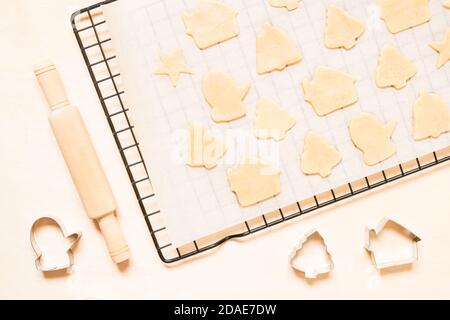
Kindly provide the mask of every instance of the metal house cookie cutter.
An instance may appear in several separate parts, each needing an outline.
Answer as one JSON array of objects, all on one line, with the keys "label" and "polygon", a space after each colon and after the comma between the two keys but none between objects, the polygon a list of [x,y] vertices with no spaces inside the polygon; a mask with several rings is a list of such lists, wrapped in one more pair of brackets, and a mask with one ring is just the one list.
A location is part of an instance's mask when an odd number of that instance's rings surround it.
[{"label": "metal house cookie cutter", "polygon": [[[35,263],[37,270],[44,272],[52,272],[61,270],[65,270],[69,271],[74,263],[73,253],[72,250],[76,246],[82,235],[81,232],[76,232],[68,235],[66,229],[62,223],[57,218],[51,217],[41,217],[34,222],[30,230],[30,239],[31,245],[36,255]],[[68,263],[64,265],[48,267],[42,264],[41,257],[42,259],[43,254],[37,243],[36,236],[36,232],[39,223],[44,221],[48,221],[56,225],[60,230],[64,238],[71,240],[70,245],[66,252],[68,256]]]},{"label": "metal house cookie cutter", "polygon": [[[383,269],[411,264],[418,260],[418,242],[422,240],[414,233],[408,229],[401,225],[395,221],[388,218],[383,218],[378,224],[375,228],[366,228],[365,237],[365,248],[370,255],[374,265],[378,270]],[[389,260],[385,261],[376,254],[372,245],[372,241],[371,237],[379,235],[386,227],[390,223],[391,223],[405,235],[411,239],[411,253],[409,257],[400,257],[397,259]]]},{"label": "metal house cookie cutter", "polygon": [[[305,278],[311,279],[315,279],[321,274],[327,274],[332,270],[334,266],[331,254],[328,250],[325,240],[319,232],[314,230],[311,230],[304,235],[300,240],[298,244],[292,251],[289,257],[290,264],[292,268],[304,274]],[[314,263],[310,263],[312,264],[306,268],[303,268],[295,261],[303,247],[305,243],[307,243],[313,236],[317,236],[323,244],[323,248],[329,260],[330,263],[319,266],[314,266]]]}]

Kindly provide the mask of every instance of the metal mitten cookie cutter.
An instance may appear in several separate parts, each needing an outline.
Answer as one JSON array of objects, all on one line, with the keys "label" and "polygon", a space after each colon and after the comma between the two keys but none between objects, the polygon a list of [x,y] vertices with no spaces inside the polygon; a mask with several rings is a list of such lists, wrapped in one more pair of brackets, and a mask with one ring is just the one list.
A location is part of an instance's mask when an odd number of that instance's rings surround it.
[{"label": "metal mitten cookie cutter", "polygon": [[[422,240],[411,231],[398,223],[388,218],[383,218],[375,228],[366,228],[365,239],[365,248],[371,256],[373,263],[377,269],[382,269],[401,266],[411,264],[418,260],[418,242]],[[373,246],[372,238],[380,235],[380,234],[389,224],[396,228],[398,232],[411,239],[411,244],[410,242],[411,250],[405,250],[405,253],[399,254],[394,258],[385,259],[380,252],[377,252]]]},{"label": "metal mitten cookie cutter", "polygon": [[[325,274],[330,272],[333,268],[333,264],[332,257],[327,247],[326,243],[324,239],[318,231],[312,230],[304,235],[300,240],[298,244],[292,251],[289,257],[290,264],[292,268],[300,272],[304,273],[304,276],[309,279],[315,279],[321,274]],[[317,261],[311,260],[301,261],[300,253],[302,249],[307,242],[312,240],[316,236],[323,244],[323,248],[328,258],[328,262],[324,264],[317,264]]]},{"label": "metal mitten cookie cutter", "polygon": [[[81,237],[81,232],[76,232],[69,235],[63,224],[57,218],[51,217],[41,217],[33,223],[30,232],[30,237],[31,245],[36,255],[35,263],[37,270],[44,272],[52,272],[56,271],[65,270],[69,272],[74,263],[73,253],[72,250],[77,244]],[[66,252],[68,256],[68,260],[67,264],[62,265],[50,266],[45,266],[42,262],[43,253],[39,247],[36,238],[36,233],[39,223],[44,221],[48,221],[56,225],[60,230],[65,239],[69,239],[70,243],[69,247]]]}]

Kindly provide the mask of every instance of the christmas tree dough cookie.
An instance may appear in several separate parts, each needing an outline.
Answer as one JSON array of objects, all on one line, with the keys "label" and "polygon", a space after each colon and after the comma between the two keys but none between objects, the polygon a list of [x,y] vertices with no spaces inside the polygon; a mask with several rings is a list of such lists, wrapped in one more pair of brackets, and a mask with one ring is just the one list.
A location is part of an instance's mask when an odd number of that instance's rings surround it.
[{"label": "christmas tree dough cookie", "polygon": [[270,165],[264,163],[257,159],[247,159],[236,168],[228,169],[227,174],[231,190],[235,193],[241,206],[244,207],[248,207],[269,199],[277,195],[281,192],[280,174],[281,174],[280,170],[274,168]]},{"label": "christmas tree dough cookie", "polygon": [[266,23],[257,38],[256,46],[257,48],[257,74],[263,74],[268,73],[276,70],[281,71],[288,66],[298,63],[302,60],[302,55],[300,49],[295,44],[295,43],[282,29],[275,27],[268,23]]},{"label": "christmas tree dough cookie", "polygon": [[349,129],[352,140],[355,146],[363,152],[364,156],[364,160],[367,165],[372,166],[377,164],[391,157],[396,153],[396,149],[391,139],[397,123],[394,121],[384,124],[374,115],[368,113],[364,113],[351,120],[350,127]]},{"label": "christmas tree dough cookie", "polygon": [[301,170],[308,175],[319,175],[323,178],[327,177],[331,174],[333,169],[341,162],[342,158],[339,152],[323,138],[320,134],[314,132],[310,132],[306,135],[301,159]]},{"label": "christmas tree dough cookie", "polygon": [[272,139],[279,141],[285,138],[287,133],[296,123],[295,119],[286,111],[269,99],[263,97],[257,104],[256,115],[256,119],[254,123],[254,131],[257,138],[262,139]]},{"label": "christmas tree dough cookie", "polygon": [[173,52],[166,54],[161,54],[160,56],[161,62],[161,66],[157,68],[154,72],[154,74],[159,75],[167,75],[169,76],[174,87],[176,87],[181,73],[189,74],[193,74],[191,70],[185,63],[183,58],[182,49],[178,49]]},{"label": "christmas tree dough cookie", "polygon": [[185,25],[187,35],[192,36],[198,48],[205,49],[235,37],[239,35],[239,26],[236,18],[238,14],[238,11],[231,7],[221,2],[208,0],[199,0],[193,12],[183,14],[182,19]]},{"label": "christmas tree dough cookie", "polygon": [[238,88],[231,76],[225,73],[217,71],[213,71],[206,75],[203,80],[203,92],[206,100],[212,109],[211,114],[212,119],[216,122],[228,122],[239,119],[245,116],[246,112],[243,103],[243,101],[250,89],[250,83],[247,83],[241,87]]},{"label": "christmas tree dough cookie", "polygon": [[360,20],[353,17],[340,8],[333,5],[330,5],[328,9],[325,32],[325,46],[330,49],[344,48],[348,50],[355,46],[359,37],[365,32],[365,24]]},{"label": "christmas tree dough cookie", "polygon": [[376,76],[376,80],[377,86],[381,88],[394,87],[397,89],[401,89],[405,87],[407,83],[417,72],[416,66],[405,56],[397,49],[390,45],[386,45],[382,50],[379,60]]},{"label": "christmas tree dough cookie", "polygon": [[358,98],[354,80],[350,75],[338,70],[326,67],[318,67],[312,80],[304,80],[302,83],[303,90],[305,95],[305,100],[311,104],[316,113],[320,116],[324,116],[338,110],[349,106],[357,102]]},{"label": "christmas tree dough cookie", "polygon": [[376,0],[380,10],[380,16],[385,22],[390,32],[395,34],[428,22],[431,18],[431,11],[429,7],[429,0]]},{"label": "christmas tree dough cookie", "polygon": [[430,93],[422,92],[415,103],[413,109],[414,140],[418,141],[429,138],[438,138],[440,135],[450,131],[450,111],[443,100],[438,95]]},{"label": "christmas tree dough cookie", "polygon": [[301,0],[268,0],[271,6],[273,7],[280,8],[284,7],[288,9],[290,11],[297,9]]},{"label": "christmas tree dough cookie", "polygon": [[220,139],[211,134],[210,130],[201,126],[202,125],[194,124],[189,130],[187,154],[187,164],[192,167],[204,167],[208,169],[211,169],[217,166],[218,160],[223,157],[226,152],[226,147]]},{"label": "christmas tree dough cookie", "polygon": [[447,29],[447,31],[445,37],[441,42],[431,43],[430,46],[432,48],[439,53],[439,58],[437,63],[437,67],[440,68],[446,64],[450,59],[450,29]]}]

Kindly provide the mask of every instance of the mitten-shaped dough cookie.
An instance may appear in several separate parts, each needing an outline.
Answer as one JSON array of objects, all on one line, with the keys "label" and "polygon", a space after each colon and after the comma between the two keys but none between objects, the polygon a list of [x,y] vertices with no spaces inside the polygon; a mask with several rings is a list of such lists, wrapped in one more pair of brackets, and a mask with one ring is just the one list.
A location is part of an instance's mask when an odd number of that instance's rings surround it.
[{"label": "mitten-shaped dough cookie", "polygon": [[350,127],[349,129],[352,140],[356,147],[362,151],[364,155],[364,160],[367,165],[372,166],[377,164],[391,157],[396,153],[396,149],[391,139],[396,126],[396,122],[392,121],[386,124],[382,123],[376,116],[368,113],[364,113],[351,120]]},{"label": "mitten-shaped dough cookie", "polygon": [[350,75],[338,70],[326,67],[318,67],[312,80],[304,80],[302,83],[303,89],[305,96],[305,100],[311,104],[316,113],[320,116],[324,116],[333,112],[351,105],[357,102],[358,98],[354,80]]},{"label": "mitten-shaped dough cookie", "polygon": [[430,93],[423,92],[415,103],[413,109],[414,135],[414,139],[418,141],[429,138],[438,138],[440,135],[450,131],[450,111],[443,100],[438,95]]},{"label": "mitten-shaped dough cookie", "polygon": [[194,124],[189,130],[187,154],[187,164],[192,167],[204,167],[208,169],[211,169],[217,166],[218,160],[223,157],[226,151],[226,147],[220,139],[212,134],[209,129],[205,128],[198,124]]},{"label": "mitten-shaped dough cookie", "polygon": [[280,170],[274,168],[270,165],[264,163],[258,159],[247,159],[240,164],[237,168],[228,169],[228,178],[231,190],[235,193],[242,207],[247,207],[258,203],[277,195],[281,192],[280,174],[281,174]]},{"label": "mitten-shaped dough cookie", "polygon": [[228,122],[239,119],[245,116],[246,112],[242,101],[244,100],[250,88],[250,82],[238,88],[233,79],[228,74],[218,71],[214,71],[206,75],[203,81],[203,91],[205,98],[213,110],[211,112],[212,119],[216,122]]}]

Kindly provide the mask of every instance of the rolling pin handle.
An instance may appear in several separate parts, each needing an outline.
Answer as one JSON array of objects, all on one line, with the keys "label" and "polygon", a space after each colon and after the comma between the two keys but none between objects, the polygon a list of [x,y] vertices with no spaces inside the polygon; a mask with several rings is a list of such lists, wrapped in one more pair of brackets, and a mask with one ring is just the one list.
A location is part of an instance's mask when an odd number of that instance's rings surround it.
[{"label": "rolling pin handle", "polygon": [[129,249],[127,243],[124,238],[118,221],[114,212],[107,215],[96,220],[103,235],[111,257],[113,261],[117,264],[125,261],[129,259],[130,257]]}]

